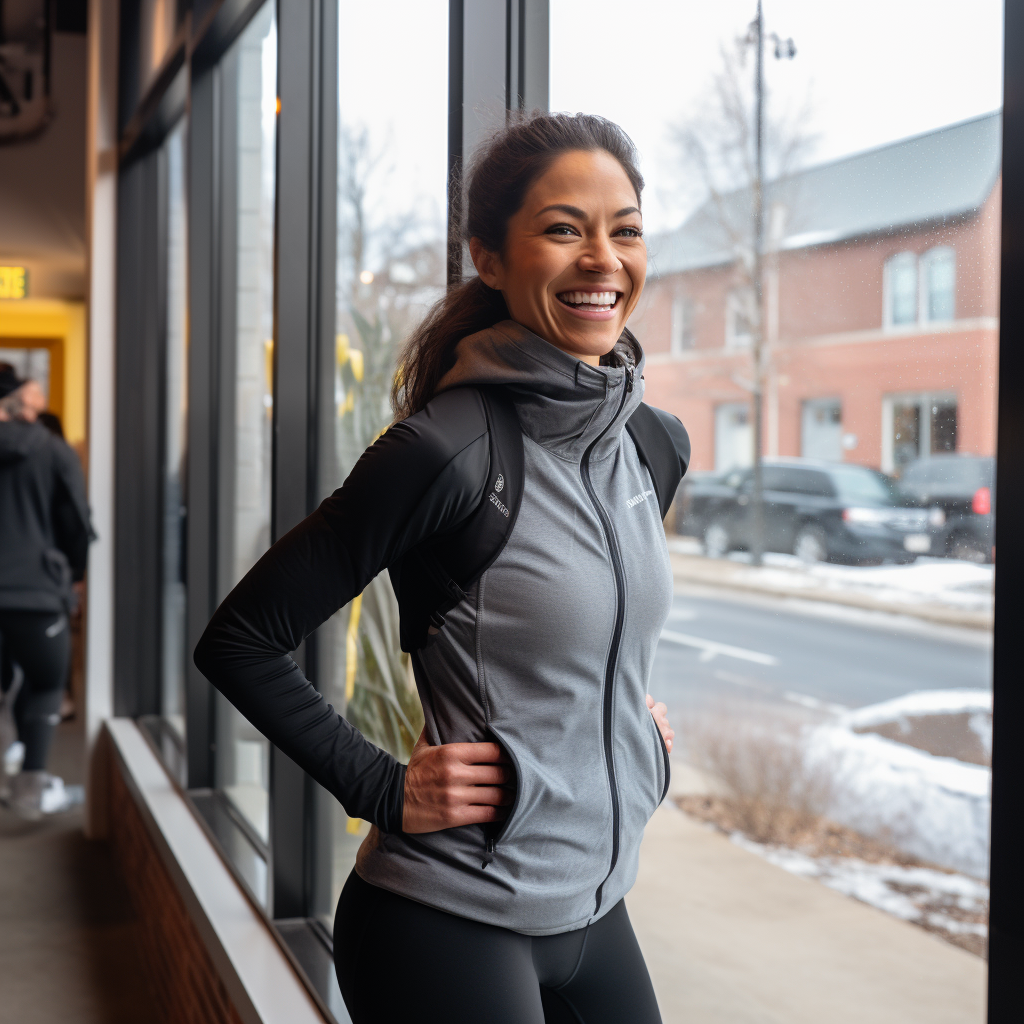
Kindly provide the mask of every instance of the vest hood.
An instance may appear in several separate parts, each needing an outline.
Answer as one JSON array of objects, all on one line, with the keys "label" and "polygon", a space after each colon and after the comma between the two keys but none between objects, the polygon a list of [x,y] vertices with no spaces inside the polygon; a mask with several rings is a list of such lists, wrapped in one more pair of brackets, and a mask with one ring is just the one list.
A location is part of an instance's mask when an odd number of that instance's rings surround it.
[{"label": "vest hood", "polygon": [[31,453],[45,444],[49,435],[43,424],[18,421],[1,421],[0,426],[0,464],[12,463],[24,459]]},{"label": "vest hood", "polygon": [[595,367],[576,359],[514,321],[508,320],[458,341],[455,364],[441,380],[438,392],[466,385],[496,384],[506,386],[512,394],[525,435],[562,458],[578,461],[595,438],[601,437],[591,457],[600,458],[613,452],[626,421],[643,399],[644,352],[630,331],[625,330],[611,352]]}]

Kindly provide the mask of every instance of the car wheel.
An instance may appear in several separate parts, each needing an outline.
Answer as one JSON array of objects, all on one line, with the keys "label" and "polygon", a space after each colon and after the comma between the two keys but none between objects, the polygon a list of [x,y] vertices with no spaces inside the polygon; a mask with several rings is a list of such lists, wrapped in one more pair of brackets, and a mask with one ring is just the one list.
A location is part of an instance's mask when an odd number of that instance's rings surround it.
[{"label": "car wheel", "polygon": [[721,521],[712,521],[704,530],[704,542],[705,554],[712,558],[724,558],[728,553],[731,547],[728,529]]},{"label": "car wheel", "polygon": [[953,536],[949,545],[949,557],[982,565],[989,560],[989,555],[978,541],[970,536],[961,534]]},{"label": "car wheel", "polygon": [[828,556],[828,550],[824,532],[820,527],[813,525],[806,525],[800,530],[795,538],[793,552],[801,561],[809,564],[827,561]]}]

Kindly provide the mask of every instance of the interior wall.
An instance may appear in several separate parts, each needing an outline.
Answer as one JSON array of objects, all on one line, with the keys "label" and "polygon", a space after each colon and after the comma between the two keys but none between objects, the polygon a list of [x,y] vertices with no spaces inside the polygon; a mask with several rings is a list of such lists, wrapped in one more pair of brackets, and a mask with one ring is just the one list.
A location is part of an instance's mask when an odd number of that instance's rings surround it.
[{"label": "interior wall", "polygon": [[0,147],[0,263],[22,265],[28,269],[29,297],[83,301],[86,291],[85,176],[86,81],[87,55],[85,34],[58,32],[53,34],[51,83],[55,110],[52,121],[39,137]]}]

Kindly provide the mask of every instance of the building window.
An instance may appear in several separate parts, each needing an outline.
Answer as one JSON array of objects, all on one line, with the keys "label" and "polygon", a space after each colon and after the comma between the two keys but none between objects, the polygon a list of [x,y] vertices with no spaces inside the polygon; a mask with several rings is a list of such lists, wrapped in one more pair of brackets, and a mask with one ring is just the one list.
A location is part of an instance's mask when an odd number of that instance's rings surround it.
[{"label": "building window", "polygon": [[751,347],[755,319],[754,300],[751,290],[746,288],[732,291],[727,295],[726,310],[726,348],[740,348]]},{"label": "building window", "polygon": [[695,345],[693,322],[694,309],[692,300],[682,296],[676,296],[672,305],[670,350],[673,355],[678,355],[685,351],[692,349]]},{"label": "building window", "polygon": [[923,308],[922,313],[924,321],[935,322],[948,321],[954,319],[955,305],[955,254],[953,248],[942,247],[931,250],[923,256],[921,262]]},{"label": "building window", "polygon": [[900,253],[889,260],[886,265],[886,326],[897,326],[913,324],[918,321],[918,269],[916,256],[911,253]]},{"label": "building window", "polygon": [[905,466],[914,461],[927,458],[934,454],[953,452],[957,451],[958,419],[958,408],[956,396],[950,393],[916,393],[903,395],[886,396],[883,403],[883,439],[882,470],[899,474]]}]

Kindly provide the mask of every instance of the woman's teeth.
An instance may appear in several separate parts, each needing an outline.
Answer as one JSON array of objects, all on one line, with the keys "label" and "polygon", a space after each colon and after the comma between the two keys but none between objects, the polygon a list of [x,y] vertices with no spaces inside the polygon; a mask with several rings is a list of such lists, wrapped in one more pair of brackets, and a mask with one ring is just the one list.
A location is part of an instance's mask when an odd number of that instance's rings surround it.
[{"label": "woman's teeth", "polygon": [[588,311],[608,311],[615,305],[618,295],[616,291],[596,292],[591,293],[576,291],[558,294],[559,300],[568,305]]}]

